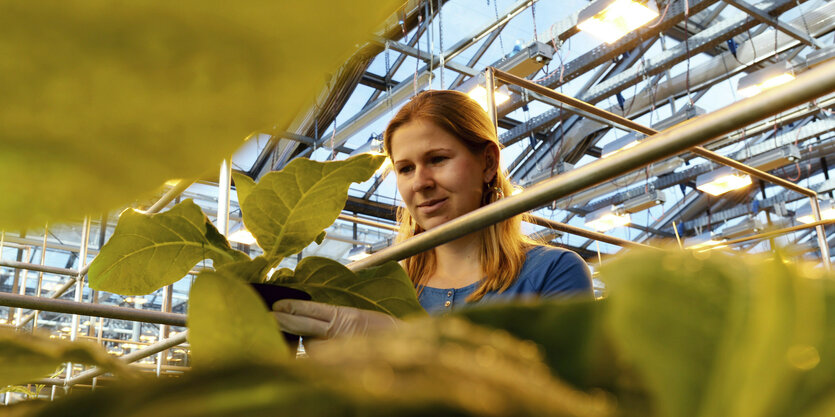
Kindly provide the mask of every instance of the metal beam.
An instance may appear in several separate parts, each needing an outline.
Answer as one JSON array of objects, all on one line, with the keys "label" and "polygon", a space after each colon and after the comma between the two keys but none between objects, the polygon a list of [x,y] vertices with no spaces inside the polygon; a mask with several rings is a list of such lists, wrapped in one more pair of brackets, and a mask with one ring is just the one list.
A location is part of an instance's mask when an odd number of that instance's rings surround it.
[{"label": "metal beam", "polygon": [[[738,128],[807,102],[835,90],[835,62],[828,62],[797,77],[794,81],[763,92],[757,97],[738,101],[718,111],[704,115],[673,127],[649,138],[634,147],[568,172],[536,185],[519,194],[502,199],[445,223],[399,244],[390,247],[359,261],[349,264],[350,269],[355,270],[376,266],[392,260],[398,261],[471,233],[515,215],[540,207],[556,199],[564,197],[629,172],[729,133]],[[828,263],[828,256],[824,256],[824,262]]]},{"label": "metal beam", "polygon": [[789,23],[782,22],[763,11],[743,0],[723,0],[727,3],[743,11],[755,19],[761,22],[769,25],[815,49],[820,49],[824,47],[821,43],[812,37],[802,32]]},{"label": "metal beam", "polygon": [[178,326],[186,326],[186,316],[182,314],[166,313],[155,311],[87,303],[65,300],[5,293],[0,293],[0,305],[6,306],[44,311],[49,311],[98,317],[103,317],[117,319]]}]

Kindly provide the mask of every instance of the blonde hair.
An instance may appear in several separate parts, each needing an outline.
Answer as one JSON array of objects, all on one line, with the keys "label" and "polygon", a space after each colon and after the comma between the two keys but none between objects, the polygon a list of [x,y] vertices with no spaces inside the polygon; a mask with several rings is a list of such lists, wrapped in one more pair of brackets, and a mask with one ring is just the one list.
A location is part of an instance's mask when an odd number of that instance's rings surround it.
[{"label": "blonde hair", "polygon": [[[489,146],[494,145],[501,149],[495,129],[487,114],[478,103],[464,93],[450,90],[434,90],[420,93],[403,106],[389,123],[384,133],[384,146],[387,154],[391,159],[391,140],[394,133],[404,124],[416,120],[430,122],[457,138],[474,154],[479,155]],[[525,215],[517,215],[482,229],[482,245],[480,253],[480,260],[483,278],[478,289],[468,297],[467,301],[478,301],[487,293],[492,291],[503,292],[514,282],[525,262],[527,250],[536,243],[521,233],[521,222]],[[403,263],[407,273],[420,294],[435,270],[436,260],[432,249],[405,259]],[[497,160],[497,172],[491,183],[485,183],[481,205],[485,205],[513,192],[513,187]],[[405,207],[399,207],[397,217],[400,227],[396,241],[400,242],[424,231]]]}]

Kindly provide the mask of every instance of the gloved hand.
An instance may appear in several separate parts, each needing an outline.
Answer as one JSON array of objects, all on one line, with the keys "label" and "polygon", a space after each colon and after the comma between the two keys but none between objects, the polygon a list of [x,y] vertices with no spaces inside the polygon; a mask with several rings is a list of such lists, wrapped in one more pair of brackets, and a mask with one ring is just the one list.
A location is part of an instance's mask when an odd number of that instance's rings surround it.
[{"label": "gloved hand", "polygon": [[302,300],[284,299],[273,304],[274,315],[283,331],[303,336],[325,339],[350,335],[365,335],[371,332],[397,328],[399,320],[389,315],[379,312]]}]

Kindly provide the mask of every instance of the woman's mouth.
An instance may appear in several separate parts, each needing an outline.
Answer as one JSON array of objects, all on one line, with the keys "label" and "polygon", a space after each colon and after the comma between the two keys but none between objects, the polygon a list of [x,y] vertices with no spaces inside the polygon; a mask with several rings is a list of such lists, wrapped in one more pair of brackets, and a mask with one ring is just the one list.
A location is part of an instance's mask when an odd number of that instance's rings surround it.
[{"label": "woman's mouth", "polygon": [[419,204],[416,208],[423,214],[431,214],[441,209],[445,204],[448,198],[442,198],[436,199],[429,200]]}]

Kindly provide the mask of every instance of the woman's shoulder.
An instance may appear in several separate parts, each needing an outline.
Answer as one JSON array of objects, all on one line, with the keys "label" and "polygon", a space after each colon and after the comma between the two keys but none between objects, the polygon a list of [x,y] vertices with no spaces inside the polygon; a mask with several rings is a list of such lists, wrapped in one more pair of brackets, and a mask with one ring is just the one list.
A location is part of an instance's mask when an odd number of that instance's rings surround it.
[{"label": "woman's shoulder", "polygon": [[518,278],[521,281],[527,281],[529,285],[534,285],[538,287],[541,294],[546,295],[559,292],[590,291],[591,287],[591,276],[588,266],[580,256],[571,250],[557,247],[535,245],[527,251],[527,257]]},{"label": "woman's shoulder", "polygon": [[539,245],[532,245],[527,251],[525,265],[532,264],[536,265],[541,264],[546,264],[561,263],[565,262],[570,263],[581,263],[585,266],[585,263],[581,257],[576,253],[570,250],[558,247]]}]

